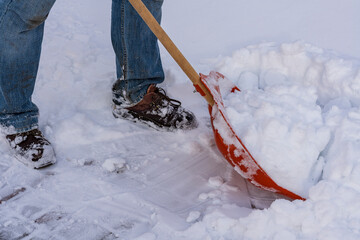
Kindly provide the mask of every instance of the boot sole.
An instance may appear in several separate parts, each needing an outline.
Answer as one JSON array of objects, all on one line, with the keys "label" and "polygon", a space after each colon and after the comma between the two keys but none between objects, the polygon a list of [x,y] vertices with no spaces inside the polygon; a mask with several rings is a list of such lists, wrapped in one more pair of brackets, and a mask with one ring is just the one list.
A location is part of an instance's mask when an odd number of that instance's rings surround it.
[{"label": "boot sole", "polygon": [[139,123],[146,126],[154,129],[158,131],[170,132],[173,131],[177,130],[177,129],[173,127],[169,127],[158,124],[147,119],[137,115],[137,117],[136,117],[128,111],[124,109],[122,109],[122,113],[120,114],[119,114],[114,111],[113,110],[113,115],[115,118],[127,120],[134,123]]},{"label": "boot sole", "polygon": [[198,122],[196,121],[191,125],[187,127],[183,128],[175,128],[177,127],[163,125],[159,123],[155,122],[148,118],[139,115],[135,112],[131,112],[125,109],[121,109],[121,113],[116,113],[114,108],[113,115],[116,119],[117,118],[128,120],[135,123],[140,123],[147,126],[159,131],[163,131],[172,132],[180,130],[190,130],[194,129],[198,126]]}]

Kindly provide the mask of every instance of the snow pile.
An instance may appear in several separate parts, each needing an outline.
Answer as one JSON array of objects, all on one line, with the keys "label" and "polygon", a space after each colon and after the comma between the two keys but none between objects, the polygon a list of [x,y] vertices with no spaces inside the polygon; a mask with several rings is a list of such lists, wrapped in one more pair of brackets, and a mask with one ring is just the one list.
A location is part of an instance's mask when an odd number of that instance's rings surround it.
[{"label": "snow pile", "polygon": [[[355,60],[345,60],[333,54],[310,45],[297,42],[290,44],[263,44],[238,51],[231,57],[218,60],[219,71],[233,79],[238,79],[237,85],[243,88],[241,93],[225,96],[224,101],[230,118],[237,132],[256,159],[271,173],[273,178],[281,181],[280,185],[300,191],[309,198],[305,201],[296,201],[276,200],[268,210],[252,212],[247,218],[236,218],[221,209],[210,209],[200,221],[191,226],[182,236],[198,235],[197,239],[233,239],[237,238],[246,239],[359,239],[360,216],[358,200],[360,196],[360,110],[358,88],[360,81],[360,69],[359,62]],[[292,175],[286,176],[286,171],[280,172],[287,167]],[[279,174],[284,174],[284,179],[277,178]]]},{"label": "snow pile", "polygon": [[[327,145],[330,139],[330,131],[323,120],[321,108],[318,104],[318,96],[316,84],[323,79],[312,78],[313,84],[303,82],[311,65],[315,54],[311,47],[298,43],[294,44],[286,44],[279,46],[262,45],[253,49],[249,48],[235,53],[234,59],[225,61],[226,66],[237,71],[244,62],[248,64],[239,75],[237,84],[242,91],[228,94],[225,90],[222,93],[227,115],[236,133],[243,141],[245,145],[256,160],[275,182],[293,192],[304,197],[308,195],[309,188],[319,181],[324,162],[321,153]],[[227,86],[222,86],[220,81],[220,89],[227,89]]]}]

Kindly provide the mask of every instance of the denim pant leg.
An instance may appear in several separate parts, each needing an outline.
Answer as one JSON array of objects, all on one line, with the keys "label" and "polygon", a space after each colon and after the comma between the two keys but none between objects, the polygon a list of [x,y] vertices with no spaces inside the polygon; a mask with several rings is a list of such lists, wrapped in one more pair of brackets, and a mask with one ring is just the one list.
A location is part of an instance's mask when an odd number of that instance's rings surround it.
[{"label": "denim pant leg", "polygon": [[0,99],[0,124],[5,127],[11,127],[15,128],[10,132],[23,132],[37,127],[38,121],[38,109],[31,99],[34,88],[39,63],[44,26],[44,22],[55,0],[0,0]]},{"label": "denim pant leg", "polygon": [[[120,103],[116,100],[122,97],[128,101],[134,103],[140,101],[145,94],[149,85],[163,82],[164,76],[157,39],[129,2],[128,0],[112,0],[112,19],[111,34],[113,46],[116,56],[117,76],[118,80],[113,86],[114,103]],[[144,4],[148,7],[159,23],[161,19],[161,7],[164,0],[143,0]]]}]

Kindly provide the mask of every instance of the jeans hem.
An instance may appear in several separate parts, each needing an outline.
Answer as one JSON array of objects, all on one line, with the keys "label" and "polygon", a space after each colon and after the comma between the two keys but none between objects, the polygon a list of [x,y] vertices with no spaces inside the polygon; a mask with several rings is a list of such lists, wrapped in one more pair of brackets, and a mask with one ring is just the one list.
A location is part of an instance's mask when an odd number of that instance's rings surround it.
[{"label": "jeans hem", "polygon": [[38,128],[38,124],[33,124],[28,127],[20,128],[16,128],[13,126],[6,126],[2,125],[2,132],[7,135],[14,134],[16,134],[30,131]]},{"label": "jeans hem", "polygon": [[0,125],[2,129],[2,133],[3,132],[7,134],[13,134],[25,132],[38,128],[38,115],[33,115],[35,116],[26,117],[19,119],[18,119],[11,121],[7,120],[0,122]]}]

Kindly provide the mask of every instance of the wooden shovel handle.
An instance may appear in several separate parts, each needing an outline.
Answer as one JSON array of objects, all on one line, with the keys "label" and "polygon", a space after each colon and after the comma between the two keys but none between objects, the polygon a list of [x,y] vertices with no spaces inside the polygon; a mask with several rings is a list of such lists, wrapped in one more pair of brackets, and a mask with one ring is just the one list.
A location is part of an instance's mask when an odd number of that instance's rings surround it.
[{"label": "wooden shovel handle", "polygon": [[213,98],[208,89],[204,86],[200,80],[200,76],[199,75],[192,66],[183,55],[170,38],[153,16],[141,0],[128,0],[135,9],[151,30],[163,45],[169,53],[177,63],[192,82],[197,89],[210,105],[213,106],[214,102]]}]

